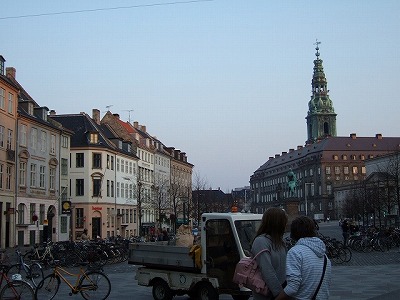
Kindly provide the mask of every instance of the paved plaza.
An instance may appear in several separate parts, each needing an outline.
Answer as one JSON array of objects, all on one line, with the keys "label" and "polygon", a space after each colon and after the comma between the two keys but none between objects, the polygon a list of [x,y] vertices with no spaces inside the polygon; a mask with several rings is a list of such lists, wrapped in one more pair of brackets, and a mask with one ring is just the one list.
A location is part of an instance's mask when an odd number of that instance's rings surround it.
[{"label": "paved plaza", "polygon": [[[330,300],[395,300],[400,299],[400,249],[392,249],[389,251],[383,252],[358,253],[353,251],[353,255],[350,262],[341,264],[333,264],[332,271],[331,293]],[[138,266],[130,265],[126,262],[105,266],[105,271],[111,280],[112,290],[109,299],[124,300],[149,300],[153,299],[151,291],[151,287],[146,287],[138,286],[134,278]],[[65,284],[62,284],[59,293],[55,299],[82,299],[80,295],[68,296],[68,291]],[[330,230],[338,230],[331,224],[323,224],[320,225],[320,231],[324,234]],[[189,300],[188,296],[174,297],[174,300]],[[220,300],[233,299],[228,295],[221,295]],[[340,238],[340,231],[337,231],[336,238]]]}]

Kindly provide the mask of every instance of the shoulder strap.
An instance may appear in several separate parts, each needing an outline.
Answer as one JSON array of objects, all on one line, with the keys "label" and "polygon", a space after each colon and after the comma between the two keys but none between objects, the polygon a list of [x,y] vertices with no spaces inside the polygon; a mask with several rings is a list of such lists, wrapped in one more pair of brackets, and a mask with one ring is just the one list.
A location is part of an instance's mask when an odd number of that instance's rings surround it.
[{"label": "shoulder strap", "polygon": [[253,258],[254,261],[258,255],[259,257],[259,253],[260,254],[267,251],[269,252],[269,249],[265,249],[267,248],[263,249],[256,254]]},{"label": "shoulder strap", "polygon": [[327,258],[325,254],[324,256],[324,263],[322,275],[320,281],[316,290],[312,298],[312,300],[315,300],[321,286],[324,276],[326,269],[327,262]]}]

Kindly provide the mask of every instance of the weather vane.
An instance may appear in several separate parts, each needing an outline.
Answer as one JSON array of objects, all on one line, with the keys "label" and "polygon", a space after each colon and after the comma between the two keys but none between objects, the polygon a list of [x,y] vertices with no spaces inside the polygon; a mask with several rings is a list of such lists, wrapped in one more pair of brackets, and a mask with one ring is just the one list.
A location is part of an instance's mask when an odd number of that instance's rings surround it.
[{"label": "weather vane", "polygon": [[318,58],[320,54],[319,53],[319,44],[321,44],[321,42],[316,39],[316,42],[313,44],[317,46],[316,47],[315,49],[317,50],[316,54],[317,58]]}]

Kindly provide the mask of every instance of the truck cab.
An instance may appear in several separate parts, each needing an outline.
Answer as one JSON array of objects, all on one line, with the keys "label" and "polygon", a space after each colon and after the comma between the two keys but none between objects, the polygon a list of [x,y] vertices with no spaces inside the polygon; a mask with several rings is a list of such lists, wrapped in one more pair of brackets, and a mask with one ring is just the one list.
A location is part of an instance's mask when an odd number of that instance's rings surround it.
[{"label": "truck cab", "polygon": [[[251,244],[261,223],[262,214],[240,213],[204,213],[201,218],[201,227],[199,231],[200,243],[200,266],[196,262],[199,258],[189,256],[190,247],[167,245],[131,245],[128,263],[143,265],[137,270],[136,277],[139,285],[153,286],[153,299],[158,300],[171,300],[174,296],[187,294],[193,298],[198,299],[218,300],[220,294],[230,294],[234,300],[248,299],[251,295],[251,291],[240,287],[232,281],[236,264],[242,257],[250,256]],[[139,254],[141,249],[143,253]],[[159,253],[151,253],[155,251]]]}]

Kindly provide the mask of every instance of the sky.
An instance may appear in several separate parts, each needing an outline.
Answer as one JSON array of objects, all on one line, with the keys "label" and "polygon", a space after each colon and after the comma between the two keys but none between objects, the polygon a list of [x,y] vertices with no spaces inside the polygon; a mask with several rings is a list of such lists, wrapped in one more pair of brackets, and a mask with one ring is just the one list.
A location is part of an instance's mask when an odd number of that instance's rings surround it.
[{"label": "sky", "polygon": [[320,41],[320,52],[328,84],[329,94],[337,114],[337,136],[348,136],[352,133],[362,136],[373,136],[377,133],[387,136],[400,136],[398,88],[400,84],[400,0],[325,1],[211,0],[188,1],[182,0],[96,0],[42,1],[20,0],[3,0],[0,12],[0,53],[6,60],[6,67],[15,67],[17,80],[39,105],[53,109],[59,114],[92,113],[92,109],[98,108],[103,116],[107,110],[119,114],[121,119],[145,125],[148,132],[166,145],[183,151],[194,166],[194,173],[206,183],[207,187],[229,192],[233,189],[249,185],[250,176],[272,156],[304,144],[307,138],[306,118],[311,92],[311,83],[316,40]]}]

